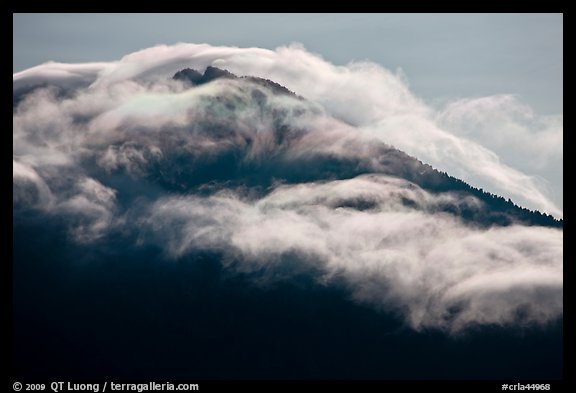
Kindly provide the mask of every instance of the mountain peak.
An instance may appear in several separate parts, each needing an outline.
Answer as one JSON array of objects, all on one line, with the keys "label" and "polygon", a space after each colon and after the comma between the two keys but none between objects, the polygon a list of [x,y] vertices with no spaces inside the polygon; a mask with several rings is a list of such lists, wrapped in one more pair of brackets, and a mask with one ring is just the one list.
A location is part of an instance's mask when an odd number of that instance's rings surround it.
[{"label": "mountain peak", "polygon": [[226,70],[211,66],[208,66],[205,70],[203,75],[197,70],[190,68],[186,68],[177,72],[173,77],[174,80],[179,80],[187,82],[193,85],[201,85],[220,78],[235,79],[239,77]]},{"label": "mountain peak", "polygon": [[174,75],[172,79],[191,82],[193,84],[201,84],[203,80],[203,75],[199,72],[196,70],[190,68],[186,68],[184,69],[179,71]]},{"label": "mountain peak", "polygon": [[232,79],[236,79],[237,77],[236,75],[226,70],[211,66],[208,66],[205,70],[204,74],[203,76],[206,81],[210,81],[216,79],[225,78]]},{"label": "mountain peak", "polygon": [[284,86],[271,80],[253,76],[245,76],[239,77],[227,70],[212,66],[208,66],[205,70],[203,74],[196,70],[191,68],[185,68],[175,73],[172,79],[186,82],[194,86],[202,85],[217,79],[240,79],[245,80],[269,89],[276,94],[294,95],[295,97],[302,98],[295,93]]}]

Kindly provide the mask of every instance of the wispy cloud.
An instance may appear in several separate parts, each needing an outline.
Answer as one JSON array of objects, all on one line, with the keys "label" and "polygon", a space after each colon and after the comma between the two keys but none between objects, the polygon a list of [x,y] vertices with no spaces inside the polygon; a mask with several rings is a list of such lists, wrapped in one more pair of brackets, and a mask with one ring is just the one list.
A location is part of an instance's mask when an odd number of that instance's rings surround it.
[{"label": "wispy cloud", "polygon": [[[289,279],[294,272],[307,272],[324,285],[346,285],[356,300],[399,313],[415,330],[430,327],[456,331],[475,324],[543,324],[562,315],[563,230],[520,226],[481,228],[463,223],[457,216],[445,213],[447,207],[481,209],[481,200],[450,193],[432,194],[399,177],[408,161],[392,154],[387,142],[453,175],[542,210],[561,215],[561,211],[548,197],[535,178],[512,167],[513,158],[502,158],[516,137],[527,142],[513,153],[523,158],[535,151],[546,169],[555,167],[562,119],[540,119],[512,98],[489,98],[452,103],[439,113],[411,94],[403,76],[366,62],[337,67],[296,45],[273,51],[181,44],[144,49],[113,63],[70,66],[52,63],[13,75],[16,95],[21,87],[47,83],[59,86],[39,89],[22,98],[13,111],[13,169],[15,206],[36,209],[47,214],[65,217],[74,241],[97,242],[114,229],[138,234],[138,239],[164,246],[167,255],[174,259],[203,249],[223,253],[231,268],[264,276],[266,280]],[[238,74],[261,76],[281,83],[305,98],[275,95],[262,86],[243,80],[220,80],[191,89],[169,77],[186,66],[201,69],[209,65],[220,66]],[[483,124],[502,125],[507,135],[493,141]],[[388,162],[378,159],[388,151]]]},{"label": "wispy cloud", "polygon": [[[439,113],[410,92],[404,74],[391,72],[376,64],[365,62],[352,63],[346,66],[335,66],[296,44],[273,51],[257,48],[214,47],[209,45],[179,44],[171,46],[158,46],[130,54],[115,63],[80,66],[60,65],[52,63],[15,74],[14,83],[19,84],[41,77],[59,80],[59,75],[73,72],[74,78],[79,74],[98,75],[94,82],[95,86],[111,86],[125,80],[151,81],[170,76],[180,69],[190,66],[202,69],[209,65],[219,66],[241,75],[253,75],[273,79],[321,106],[333,116],[358,127],[370,130],[385,142],[393,145],[440,169],[453,174],[474,185],[511,198],[525,206],[561,216],[562,192],[562,178],[553,173],[561,170],[561,148],[562,118],[551,120],[533,115],[523,119],[525,131],[521,131],[509,121],[517,115],[519,104],[496,97],[452,103]],[[536,130],[534,136],[540,143],[528,142],[529,150],[538,149],[537,158],[544,166],[549,165],[547,171],[539,171],[526,165],[518,164],[519,160],[509,156],[508,149],[500,149],[494,141],[509,140],[518,146],[529,140],[531,135],[527,130]],[[481,123],[492,126],[476,132],[469,124],[480,117],[484,118]],[[487,101],[492,107],[493,111],[486,108]]]},{"label": "wispy cloud", "polygon": [[[233,194],[218,195],[208,198],[189,197],[163,198],[150,207],[150,217],[144,219],[144,225],[151,228],[151,236],[160,244],[166,244],[171,255],[180,256],[199,248],[223,251],[229,260],[238,261],[237,269],[265,274],[269,280],[277,276],[285,278],[302,272],[302,267],[296,269],[291,259],[306,259],[308,272],[317,275],[318,281],[327,285],[342,281],[350,288],[353,298],[405,316],[409,324],[416,329],[432,327],[455,331],[476,324],[522,325],[551,320],[562,314],[562,271],[563,237],[561,231],[546,228],[517,226],[484,230],[470,228],[448,215],[430,213],[435,205],[455,198],[450,195],[432,195],[401,180],[382,176],[370,176],[341,181],[280,187],[268,196],[254,202],[244,201]],[[363,211],[344,207],[350,202],[371,201],[371,208]],[[406,200],[413,201],[417,209],[406,206]]]}]

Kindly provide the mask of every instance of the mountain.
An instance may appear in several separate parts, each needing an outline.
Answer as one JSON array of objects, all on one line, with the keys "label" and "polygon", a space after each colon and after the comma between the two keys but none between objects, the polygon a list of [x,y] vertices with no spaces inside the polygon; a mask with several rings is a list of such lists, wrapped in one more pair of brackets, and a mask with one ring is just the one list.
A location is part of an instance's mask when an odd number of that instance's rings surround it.
[{"label": "mountain", "polygon": [[[483,226],[520,224],[562,227],[563,221],[550,215],[518,206],[510,200],[474,187],[444,172],[440,172],[419,160],[383,143],[371,147],[370,155],[379,162],[378,168],[366,163],[365,157],[355,157],[337,158],[329,154],[318,155],[304,159],[290,167],[283,166],[282,153],[277,150],[271,160],[257,165],[247,165],[240,159],[253,143],[252,136],[246,136],[243,147],[236,146],[207,162],[205,168],[191,168],[199,163],[186,152],[158,160],[152,158],[150,165],[146,170],[147,177],[169,189],[190,191],[204,182],[225,181],[254,186],[268,187],[278,179],[292,183],[320,180],[327,176],[333,179],[345,179],[368,173],[380,173],[405,179],[430,192],[458,192],[463,198],[474,197],[483,202],[482,208],[466,206],[440,206],[439,209],[459,217],[468,222],[474,222]],[[208,66],[203,74],[191,68],[185,68],[175,73],[171,79],[183,82],[192,88],[223,79],[236,81],[253,90],[250,100],[240,104],[244,107],[266,108],[266,96],[262,90],[272,97],[285,95],[299,100],[305,100],[280,84],[266,79],[249,76],[239,77],[224,69]],[[67,83],[51,86],[45,82],[41,81],[14,90],[12,105],[16,108],[22,99],[39,89],[48,88],[60,99],[70,98],[78,88],[85,88],[89,85],[85,80],[81,83]],[[272,126],[270,131],[274,134],[276,144],[281,147],[284,138],[294,138],[299,131],[291,129],[286,125],[288,112],[276,109],[272,113]],[[239,102],[237,96],[224,96],[206,97],[211,105],[224,105],[228,116],[233,116]],[[207,130],[224,135],[230,126],[223,119],[212,118]],[[176,161],[180,167],[177,172],[168,170]],[[121,146],[123,142],[117,142],[111,146]]]},{"label": "mountain", "polygon": [[[214,178],[210,179],[194,176],[186,177],[179,174],[178,179],[150,174],[167,187],[178,187],[189,190],[203,182],[210,180],[233,181],[238,184],[271,186],[273,179],[281,179],[290,183],[295,183],[320,180],[328,176],[334,179],[346,179],[368,173],[381,173],[407,180],[432,193],[445,192],[458,193],[463,200],[467,197],[475,197],[483,202],[483,207],[447,204],[437,208],[447,213],[455,215],[468,222],[472,222],[483,226],[520,224],[563,227],[563,220],[559,220],[550,215],[520,207],[510,200],[471,186],[463,181],[437,170],[415,158],[382,143],[372,148],[370,153],[379,163],[378,170],[374,171],[373,165],[366,165],[362,157],[336,158],[331,155],[316,156],[310,161],[303,160],[298,166],[282,167],[281,158],[271,160],[256,168],[250,166],[244,167],[237,161],[227,156],[210,164],[210,168],[222,167],[215,171],[206,169],[206,173],[220,173]],[[203,75],[195,70],[187,68],[177,72],[172,79],[188,82],[191,88],[220,79],[228,79],[237,80],[249,86],[253,84],[266,88],[272,95],[284,94],[297,97],[295,93],[272,81],[255,77],[239,77],[226,70],[208,66]],[[281,125],[285,122],[286,113],[276,112],[274,121],[277,125],[271,130],[281,146],[281,139],[294,132]],[[218,98],[219,102],[234,109],[234,100],[224,96]],[[253,95],[254,101],[244,104],[257,106],[262,104],[257,95]],[[186,168],[190,166],[184,157],[179,157],[179,164]],[[238,157],[242,156],[242,151],[231,153]],[[248,146],[252,142],[249,138],[246,142]],[[244,145],[242,149],[250,149]],[[160,167],[166,164],[158,163]],[[190,173],[195,172],[190,168]]]},{"label": "mountain", "polygon": [[238,75],[210,65],[203,72],[190,68],[156,74],[102,79],[97,73],[51,82],[41,78],[28,85],[16,84],[13,91],[13,369],[17,379],[65,377],[69,378],[260,379],[548,379],[562,378],[563,331],[562,220],[515,205],[512,201],[484,191],[436,169],[333,116],[321,106],[269,79]]},{"label": "mountain", "polygon": [[297,97],[296,94],[285,87],[273,81],[262,78],[249,76],[239,77],[228,71],[211,66],[208,66],[202,74],[196,70],[188,68],[181,70],[174,74],[173,79],[187,82],[192,86],[201,85],[220,78],[231,79],[238,79],[254,83],[271,90],[272,93],[277,94],[285,94]]}]

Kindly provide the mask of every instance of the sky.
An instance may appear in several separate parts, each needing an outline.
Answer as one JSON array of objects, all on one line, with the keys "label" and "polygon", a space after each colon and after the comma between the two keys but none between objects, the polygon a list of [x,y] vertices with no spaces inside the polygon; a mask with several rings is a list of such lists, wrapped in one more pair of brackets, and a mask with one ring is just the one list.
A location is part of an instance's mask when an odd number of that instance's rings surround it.
[{"label": "sky", "polygon": [[294,42],[302,43],[309,51],[319,54],[333,64],[344,65],[352,61],[370,60],[392,70],[402,69],[412,91],[432,105],[439,105],[455,99],[503,94],[518,95],[540,115],[562,114],[563,107],[563,14],[13,14],[13,73],[47,61],[72,62],[109,61],[116,60],[128,53],[158,44],[174,44],[179,42],[206,43],[213,45],[266,48],[271,49]]}]

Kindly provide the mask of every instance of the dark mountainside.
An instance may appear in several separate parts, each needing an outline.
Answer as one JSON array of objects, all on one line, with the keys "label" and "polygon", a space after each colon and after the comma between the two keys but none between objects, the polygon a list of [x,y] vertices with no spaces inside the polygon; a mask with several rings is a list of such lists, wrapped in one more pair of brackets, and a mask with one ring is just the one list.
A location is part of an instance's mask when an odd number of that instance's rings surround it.
[{"label": "dark mountainside", "polygon": [[[545,327],[527,326],[521,330],[503,326],[478,326],[456,337],[435,330],[413,331],[397,313],[380,312],[352,300],[344,287],[319,285],[313,273],[305,272],[294,279],[265,282],[253,278],[270,272],[238,272],[225,268],[225,263],[234,266],[219,250],[194,250],[171,261],[159,245],[140,245],[141,235],[136,231],[114,230],[101,241],[91,244],[77,244],[70,240],[65,217],[46,214],[17,201],[13,202],[13,376],[62,380],[83,378],[248,379],[562,379],[563,331],[562,319]],[[248,101],[239,94],[208,96],[196,124],[185,127],[169,126],[158,144],[164,153],[161,157],[145,149],[142,130],[129,131],[112,146],[100,147],[129,151],[138,150],[146,160],[130,162],[134,174],[127,176],[127,166],[105,171],[96,164],[101,150],[82,158],[89,175],[118,191],[118,204],[125,210],[160,195],[211,195],[225,189],[242,190],[247,198],[257,198],[270,192],[272,185],[354,178],[362,174],[381,173],[405,179],[432,193],[448,192],[478,198],[482,204],[448,203],[434,207],[475,227],[506,226],[515,223],[562,228],[562,220],[517,206],[511,201],[473,187],[383,143],[370,146],[369,156],[376,158],[368,164],[359,154],[344,157],[322,152],[294,157],[287,152],[307,131],[293,128],[287,118],[294,115],[293,111],[269,107],[270,96],[279,95],[304,100],[276,82],[254,77],[240,77],[210,66],[202,73],[188,68],[173,75],[191,88],[211,83],[237,82],[239,91],[250,91]],[[244,131],[238,113],[246,107],[260,109],[254,113],[272,123],[272,144],[264,158],[245,159],[256,140],[252,133]],[[216,152],[203,152],[187,145],[185,135],[190,132],[212,142],[225,141],[232,136],[235,142]],[[339,201],[341,207],[369,211],[374,203],[367,198]],[[33,88],[13,97],[14,108]],[[69,188],[65,174],[55,187]],[[285,256],[289,263],[297,264],[298,254]],[[407,199],[403,203],[410,207],[419,202]],[[75,92],[62,90],[58,95],[71,96]]]},{"label": "dark mountainside", "polygon": [[[562,227],[564,222],[546,214],[521,207],[502,197],[471,186],[462,180],[455,178],[444,172],[437,171],[429,165],[398,150],[383,144],[374,148],[373,157],[379,157],[383,169],[381,173],[394,176],[411,181],[426,190],[434,193],[441,192],[456,192],[464,196],[471,195],[481,200],[486,205],[481,209],[472,209],[468,206],[443,206],[444,211],[458,216],[465,220],[484,226],[499,225],[508,225],[515,223],[556,227]],[[324,179],[328,171],[332,178],[343,179],[350,178],[373,171],[357,159],[343,160],[328,156],[318,157],[312,162],[303,162],[300,171],[283,171],[280,165],[274,168],[242,168],[232,159],[223,158],[217,165],[222,165],[223,180],[231,180],[250,185],[253,180],[253,172],[263,176],[256,181],[265,187],[270,185],[273,177],[292,182],[312,181]],[[286,88],[270,80],[254,77],[239,77],[225,70],[209,66],[203,74],[190,68],[184,69],[174,74],[173,79],[187,82],[192,87],[208,83],[221,78],[234,79],[250,82],[268,88],[273,94],[286,94],[303,99]],[[186,189],[197,186],[200,181],[197,177],[188,179],[179,176],[180,185]],[[274,132],[279,139],[290,132],[280,125]],[[161,180],[167,187],[177,187],[175,182],[165,178]],[[254,95],[255,103],[262,104],[258,96]],[[234,108],[233,100],[227,104]],[[220,97],[225,103],[228,97]]]}]

